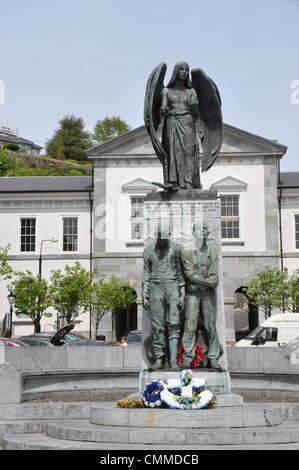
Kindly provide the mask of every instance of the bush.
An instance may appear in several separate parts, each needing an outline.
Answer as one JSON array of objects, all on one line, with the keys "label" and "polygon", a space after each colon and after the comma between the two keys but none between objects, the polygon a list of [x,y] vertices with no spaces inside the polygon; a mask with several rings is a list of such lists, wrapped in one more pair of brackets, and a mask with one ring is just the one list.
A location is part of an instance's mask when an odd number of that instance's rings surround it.
[{"label": "bush", "polygon": [[7,150],[3,147],[4,146],[0,147],[0,175],[1,177],[6,176],[15,176],[18,172],[24,165],[21,161],[10,155],[9,154]]},{"label": "bush", "polygon": [[8,143],[3,146],[3,148],[11,151],[18,151],[20,150],[20,146],[18,144],[12,143]]}]

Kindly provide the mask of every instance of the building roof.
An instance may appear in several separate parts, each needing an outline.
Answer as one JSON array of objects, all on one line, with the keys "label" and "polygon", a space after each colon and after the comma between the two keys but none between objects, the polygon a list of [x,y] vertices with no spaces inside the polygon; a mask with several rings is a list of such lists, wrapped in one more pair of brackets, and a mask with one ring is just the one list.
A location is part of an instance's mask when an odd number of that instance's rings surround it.
[{"label": "building roof", "polygon": [[92,176],[35,176],[31,177],[24,176],[26,177],[0,177],[0,193],[9,193],[38,192],[85,192],[92,190]]},{"label": "building roof", "polygon": [[299,187],[299,172],[282,172],[280,175],[280,181],[279,186],[284,187]]},{"label": "building roof", "polygon": [[[287,147],[275,141],[267,139],[244,130],[224,123],[224,135],[222,147],[219,156],[227,156],[231,157],[239,155],[244,157],[247,155],[252,156],[256,155],[261,156],[274,156],[281,158],[287,152]],[[86,151],[87,156],[92,159],[95,159],[108,156],[111,157],[138,156],[146,157],[155,155],[148,132],[145,125],[135,128],[106,142],[98,144]],[[157,134],[161,131],[161,125]]]},{"label": "building roof", "polygon": [[[45,192],[87,192],[92,190],[92,176],[24,176],[22,177],[0,177],[0,193]],[[299,172],[282,172],[280,175],[280,186],[285,187],[299,187]]]},{"label": "building roof", "polygon": [[21,137],[10,134],[0,132],[0,141],[4,141],[8,143],[25,144],[31,145],[31,147],[38,149],[42,149],[42,147],[38,145],[31,141]]}]

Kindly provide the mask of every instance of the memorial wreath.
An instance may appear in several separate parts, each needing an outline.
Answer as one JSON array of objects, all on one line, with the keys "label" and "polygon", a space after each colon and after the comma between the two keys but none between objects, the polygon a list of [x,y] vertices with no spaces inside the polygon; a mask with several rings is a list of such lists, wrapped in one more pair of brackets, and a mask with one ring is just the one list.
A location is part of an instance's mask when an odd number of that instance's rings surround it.
[{"label": "memorial wreath", "polygon": [[213,408],[216,404],[216,396],[208,389],[206,380],[203,378],[193,378],[192,372],[190,369],[181,371],[179,379],[169,379],[166,384],[163,380],[157,380],[152,382],[145,387],[143,394],[143,398],[144,406],[150,408],[192,409],[198,409]]}]

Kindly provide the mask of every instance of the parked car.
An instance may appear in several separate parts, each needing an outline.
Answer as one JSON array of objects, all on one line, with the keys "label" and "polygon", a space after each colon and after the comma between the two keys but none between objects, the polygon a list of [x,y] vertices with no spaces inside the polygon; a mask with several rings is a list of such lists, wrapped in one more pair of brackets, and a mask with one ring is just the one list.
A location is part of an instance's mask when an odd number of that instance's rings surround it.
[{"label": "parked car", "polygon": [[285,313],[271,316],[260,325],[245,338],[236,343],[236,347],[252,347],[257,346],[270,347],[285,346],[294,339],[299,336],[299,313]]},{"label": "parked car", "polygon": [[128,344],[133,343],[138,343],[142,342],[142,331],[138,330],[134,330],[130,331],[127,337],[127,342]]},{"label": "parked car", "polygon": [[50,333],[38,333],[17,338],[23,342],[30,346],[52,347],[57,346],[64,346],[62,345],[71,346],[102,346],[106,343],[104,341],[100,341],[90,340],[84,337],[83,335],[71,333],[71,331],[75,326],[73,323],[62,328],[56,333],[54,335]]},{"label": "parked car", "polygon": [[0,337],[0,343],[8,346],[19,347],[24,346],[28,346],[26,343],[18,339],[12,338],[6,338]]},{"label": "parked car", "polygon": [[299,350],[299,336],[297,336],[297,337],[293,339],[285,345],[284,346],[288,348],[295,348],[293,349],[298,348]]}]

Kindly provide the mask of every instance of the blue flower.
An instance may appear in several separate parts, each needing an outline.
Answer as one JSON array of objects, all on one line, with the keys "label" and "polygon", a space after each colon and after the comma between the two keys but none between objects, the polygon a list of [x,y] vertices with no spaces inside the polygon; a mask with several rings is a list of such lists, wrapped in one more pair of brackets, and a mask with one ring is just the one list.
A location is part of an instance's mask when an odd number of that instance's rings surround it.
[{"label": "blue flower", "polygon": [[164,388],[165,384],[161,381],[153,381],[144,388],[143,397],[144,403],[146,407],[155,407],[153,406],[161,407],[161,397],[160,393]]}]

